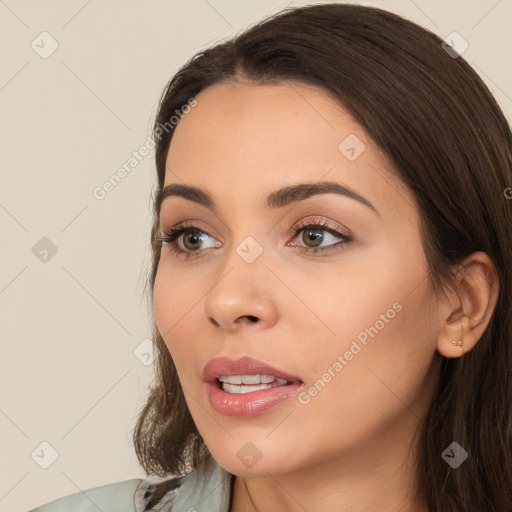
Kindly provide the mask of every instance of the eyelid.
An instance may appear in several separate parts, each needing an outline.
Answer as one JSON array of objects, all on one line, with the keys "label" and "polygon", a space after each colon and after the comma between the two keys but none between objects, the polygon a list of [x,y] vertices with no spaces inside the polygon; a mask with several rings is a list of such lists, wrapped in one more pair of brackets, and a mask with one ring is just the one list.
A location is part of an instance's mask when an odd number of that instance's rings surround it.
[{"label": "eyelid", "polygon": [[216,229],[210,226],[206,227],[202,226],[203,222],[195,219],[190,219],[170,225],[166,227],[165,223],[160,223],[160,236],[165,235],[169,231],[175,231],[179,229],[183,229],[188,228],[192,231],[193,230],[197,230],[203,232],[216,239],[220,241],[223,239],[219,234]]},{"label": "eyelid", "polygon": [[296,236],[298,232],[307,227],[315,226],[336,236],[342,236],[348,239],[352,239],[353,236],[350,230],[345,226],[341,224],[332,222],[324,217],[315,216],[308,216],[299,220],[292,228],[289,233],[289,236]]}]

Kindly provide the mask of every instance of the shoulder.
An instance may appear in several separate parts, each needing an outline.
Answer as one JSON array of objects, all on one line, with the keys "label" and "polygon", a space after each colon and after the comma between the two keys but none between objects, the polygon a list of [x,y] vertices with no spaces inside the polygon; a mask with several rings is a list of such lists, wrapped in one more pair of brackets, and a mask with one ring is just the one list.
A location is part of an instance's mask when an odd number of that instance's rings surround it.
[{"label": "shoulder", "polygon": [[216,463],[212,463],[206,472],[200,473],[194,471],[184,476],[178,477],[173,477],[158,481],[147,479],[131,479],[85,490],[56,500],[32,510],[28,512],[99,512],[166,512],[186,512],[194,508],[198,510],[206,508],[210,512],[228,512],[233,479],[232,475],[221,468]]},{"label": "shoulder", "polygon": [[186,512],[202,510],[208,510],[208,512],[229,512],[234,476],[219,466],[212,458],[203,471],[193,471],[184,476],[169,479],[156,483],[147,480],[140,483],[136,492],[138,509],[144,512]]},{"label": "shoulder", "polygon": [[155,501],[160,507],[173,500],[177,492],[181,478],[171,478],[161,482],[155,482],[144,479],[132,479],[92,488],[63,497],[29,511],[30,512],[96,512],[100,511],[105,512],[147,512],[158,509],[149,508]]}]

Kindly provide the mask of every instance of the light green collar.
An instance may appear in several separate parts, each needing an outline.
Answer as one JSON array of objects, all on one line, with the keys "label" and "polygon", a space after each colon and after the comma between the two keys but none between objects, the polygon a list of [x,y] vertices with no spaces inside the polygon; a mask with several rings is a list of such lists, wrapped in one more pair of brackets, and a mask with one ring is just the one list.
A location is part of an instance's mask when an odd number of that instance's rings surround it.
[{"label": "light green collar", "polygon": [[213,460],[204,475],[194,471],[183,478],[175,500],[169,509],[162,510],[162,512],[197,512],[206,510],[209,512],[229,512],[231,488],[235,477],[222,468]]}]

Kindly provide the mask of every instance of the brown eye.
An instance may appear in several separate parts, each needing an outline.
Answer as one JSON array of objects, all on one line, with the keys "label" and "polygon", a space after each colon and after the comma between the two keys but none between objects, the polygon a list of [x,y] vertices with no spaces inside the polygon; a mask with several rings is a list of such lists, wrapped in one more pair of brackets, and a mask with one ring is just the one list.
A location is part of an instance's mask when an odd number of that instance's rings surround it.
[{"label": "brown eye", "polygon": [[205,237],[201,235],[202,231],[188,231],[183,236],[183,243],[184,247],[188,250],[194,251],[200,248],[201,244],[204,240]]},{"label": "brown eye", "polygon": [[342,250],[346,245],[352,241],[352,237],[347,233],[343,232],[339,227],[332,225],[326,221],[318,222],[303,223],[292,228],[292,233],[297,241],[290,245],[296,246],[299,251],[305,253],[322,253],[326,254],[330,252]]},{"label": "brown eye", "polygon": [[182,256],[187,257],[199,255],[205,252],[204,249],[219,247],[223,245],[196,225],[181,225],[180,226],[168,228],[162,235],[162,242],[178,257]]},{"label": "brown eye", "polygon": [[325,236],[321,233],[325,230],[321,229],[306,229],[308,230],[303,230],[302,239],[306,246],[311,247],[318,247],[322,242]]}]

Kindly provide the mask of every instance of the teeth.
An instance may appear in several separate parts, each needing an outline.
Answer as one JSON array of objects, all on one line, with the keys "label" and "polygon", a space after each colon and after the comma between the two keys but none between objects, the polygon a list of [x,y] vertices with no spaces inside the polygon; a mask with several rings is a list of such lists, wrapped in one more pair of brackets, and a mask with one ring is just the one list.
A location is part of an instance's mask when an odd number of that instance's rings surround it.
[{"label": "teeth", "polygon": [[275,379],[281,385],[286,383],[287,381],[284,379],[277,378],[271,375],[231,375],[227,376],[219,376],[218,379],[220,382],[234,384],[257,384],[262,383],[267,384],[273,382]]},{"label": "teeth", "polygon": [[249,385],[236,385],[228,383],[223,383],[222,388],[225,392],[232,393],[236,393],[240,394],[243,393],[247,393],[270,388],[275,387],[269,384]]},{"label": "teeth", "polygon": [[219,376],[218,379],[221,383],[221,387],[225,392],[232,393],[247,393],[270,388],[287,384],[289,382],[285,379],[279,378],[269,375],[232,375],[228,376]]},{"label": "teeth", "polygon": [[266,383],[264,382],[266,381],[261,379],[263,378],[258,375],[245,375],[241,376],[241,383],[246,384],[258,384],[261,382]]}]

